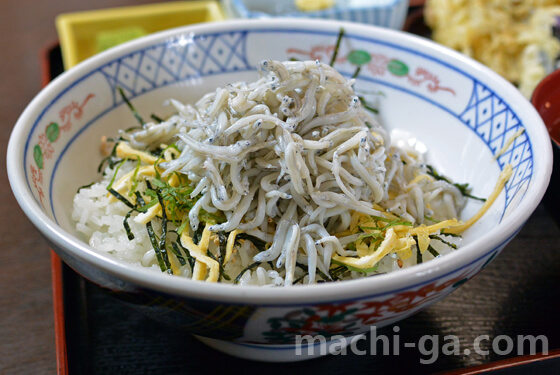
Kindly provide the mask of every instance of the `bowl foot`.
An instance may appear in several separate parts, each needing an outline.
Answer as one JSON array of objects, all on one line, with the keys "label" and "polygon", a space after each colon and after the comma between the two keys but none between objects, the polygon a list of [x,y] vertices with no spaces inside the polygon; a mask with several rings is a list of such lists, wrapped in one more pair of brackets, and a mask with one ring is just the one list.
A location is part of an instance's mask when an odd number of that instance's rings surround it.
[{"label": "bowl foot", "polygon": [[270,362],[294,362],[307,360],[330,354],[338,354],[348,346],[353,344],[364,336],[364,334],[354,336],[326,341],[314,340],[309,341],[303,340],[301,344],[273,345],[247,344],[208,338],[194,335],[198,340],[211,347],[217,350],[235,357],[257,361]]}]

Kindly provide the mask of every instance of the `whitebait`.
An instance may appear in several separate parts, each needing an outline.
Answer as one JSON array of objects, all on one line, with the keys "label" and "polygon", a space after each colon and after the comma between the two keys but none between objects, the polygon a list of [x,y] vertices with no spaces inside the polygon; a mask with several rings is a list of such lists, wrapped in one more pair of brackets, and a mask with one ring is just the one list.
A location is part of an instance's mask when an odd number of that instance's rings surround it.
[{"label": "whitebait", "polygon": [[[156,262],[163,271],[207,281],[225,281],[273,286],[346,279],[383,272],[378,267],[385,262],[391,268],[392,260],[384,261],[384,256],[390,254],[402,263],[416,254],[415,263],[421,262],[427,249],[432,257],[438,255],[435,242],[454,245],[443,238],[442,229],[460,228],[461,223],[455,220],[466,203],[464,185],[456,185],[438,174],[413,151],[392,146],[386,131],[363,106],[352,88],[353,80],[347,80],[333,68],[317,61],[285,62],[267,60],[260,63],[261,78],[254,82],[230,84],[204,96],[194,106],[173,100],[168,101],[178,112],[162,123],[147,123],[137,130],[121,131],[118,142],[119,158],[137,166],[134,173],[130,172],[119,179],[108,192],[132,208],[124,220],[126,229],[128,216],[136,223],[146,225],[153,248],[142,256],[142,263]],[[129,225],[126,230],[129,238],[136,236]],[[148,172],[138,173],[141,163],[143,168],[154,167]],[[162,220],[155,230],[150,223],[155,220]],[[227,274],[236,272],[235,280]]]}]

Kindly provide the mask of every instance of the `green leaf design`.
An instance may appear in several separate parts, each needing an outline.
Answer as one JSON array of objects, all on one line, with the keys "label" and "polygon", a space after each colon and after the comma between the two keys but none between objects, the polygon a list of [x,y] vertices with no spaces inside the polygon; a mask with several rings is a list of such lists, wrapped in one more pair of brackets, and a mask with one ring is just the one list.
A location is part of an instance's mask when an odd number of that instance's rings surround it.
[{"label": "green leaf design", "polygon": [[60,133],[59,125],[55,122],[51,122],[47,127],[46,130],[46,135],[48,139],[51,143],[55,142],[58,138]]},{"label": "green leaf design", "polygon": [[464,278],[456,282],[451,286],[454,288],[456,288],[468,281],[468,278]]},{"label": "green leaf design", "polygon": [[369,53],[363,50],[354,50],[349,53],[348,58],[349,63],[359,66],[365,65],[371,61],[371,57]]},{"label": "green leaf design", "polygon": [[408,66],[402,62],[398,60],[391,60],[388,64],[387,69],[393,74],[397,76],[404,76],[408,74],[409,70]]},{"label": "green leaf design", "polygon": [[43,169],[43,154],[40,146],[39,145],[35,145],[33,150],[34,158],[35,161],[39,169]]}]

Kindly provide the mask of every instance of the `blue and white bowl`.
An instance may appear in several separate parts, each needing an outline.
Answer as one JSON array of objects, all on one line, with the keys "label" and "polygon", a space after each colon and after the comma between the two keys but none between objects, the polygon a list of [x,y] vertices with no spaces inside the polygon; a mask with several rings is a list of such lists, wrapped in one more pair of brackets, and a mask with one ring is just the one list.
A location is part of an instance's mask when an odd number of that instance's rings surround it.
[{"label": "blue and white bowl", "polygon": [[[155,318],[185,329],[213,347],[240,357],[272,361],[292,361],[310,357],[296,355],[294,343],[297,335],[323,335],[326,339],[355,336],[368,331],[371,325],[382,326],[401,320],[439,300],[478,273],[516,235],[541,200],[550,178],[552,163],[550,140],[542,121],[530,103],[510,84],[488,69],[462,55],[428,41],[404,33],[359,24],[330,21],[269,19],[235,21],[186,27],[148,36],[102,53],[61,75],[41,92],[24,111],[12,132],[6,163],[12,189],[23,210],[64,261],[83,276],[123,298]],[[478,197],[490,194],[501,170],[509,163],[513,166],[513,175],[498,199],[482,219],[466,231],[458,251],[401,271],[358,280],[288,288],[264,288],[206,283],[167,275],[122,262],[92,249],[75,231],[71,218],[72,200],[78,186],[100,178],[95,170],[100,161],[99,142],[103,135],[115,135],[117,128],[131,122],[130,112],[116,91],[119,85],[145,115],[166,113],[163,103],[169,97],[192,102],[204,93],[231,82],[257,78],[256,64],[263,59],[287,60],[291,58],[329,61],[341,26],[345,30],[335,67],[348,77],[357,70],[348,57],[356,49],[371,56],[368,63],[362,66],[355,86],[363,91],[384,92],[379,101],[380,115],[385,127],[411,132],[427,148],[430,161],[440,171],[457,181],[469,182]],[[525,130],[500,157],[494,156],[520,128]],[[481,204],[472,200],[463,212],[464,220],[477,211]]]},{"label": "blue and white bowl", "polygon": [[228,0],[224,2],[226,8],[234,16],[245,18],[265,18],[277,16],[286,17],[303,17],[319,19],[326,19],[355,22],[396,29],[402,29],[406,18],[409,2],[408,0],[379,0],[361,1],[343,0],[335,1],[335,6],[323,10],[306,12],[298,11],[293,0]]}]

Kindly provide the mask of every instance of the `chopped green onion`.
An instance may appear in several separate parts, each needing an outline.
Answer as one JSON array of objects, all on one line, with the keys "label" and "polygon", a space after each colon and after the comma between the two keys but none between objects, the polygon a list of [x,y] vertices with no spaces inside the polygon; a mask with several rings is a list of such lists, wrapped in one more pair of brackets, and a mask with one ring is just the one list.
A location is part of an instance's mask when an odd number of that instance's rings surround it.
[{"label": "chopped green onion", "polygon": [[119,163],[114,171],[113,175],[110,181],[110,182],[107,187],[107,190],[109,190],[111,189],[117,174],[120,167],[129,159],[124,159]]},{"label": "chopped green onion", "polygon": [[188,220],[184,220],[180,226],[177,230],[177,233],[180,237],[182,234],[182,233],[187,226],[188,224]]},{"label": "chopped green onion", "polygon": [[138,184],[137,175],[141,165],[141,160],[139,156],[137,155],[136,154],[137,160],[137,164],[134,170],[132,178],[132,182],[133,182],[130,190],[128,194],[129,196],[133,195],[137,188]]}]

